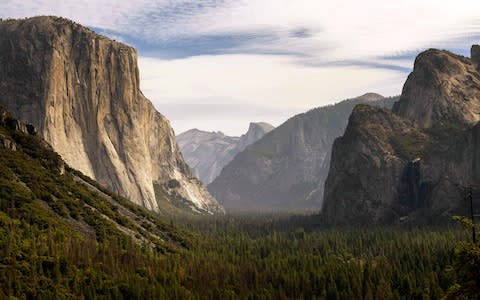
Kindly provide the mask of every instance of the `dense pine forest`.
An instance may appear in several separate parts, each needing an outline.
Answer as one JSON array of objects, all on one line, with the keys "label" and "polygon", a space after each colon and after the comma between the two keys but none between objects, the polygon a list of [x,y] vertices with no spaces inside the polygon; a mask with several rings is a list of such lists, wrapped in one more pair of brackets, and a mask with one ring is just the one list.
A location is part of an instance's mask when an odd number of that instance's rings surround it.
[{"label": "dense pine forest", "polygon": [[[193,251],[187,254],[177,268],[185,272],[182,285],[186,288],[193,287],[185,295],[202,296],[209,298],[292,299],[438,299],[445,295],[453,279],[449,266],[454,262],[454,249],[458,241],[467,238],[463,231],[451,229],[386,228],[342,229],[323,229],[314,227],[303,217],[272,216],[242,217],[237,216],[208,221],[202,220],[188,224],[187,228],[203,232],[207,238],[197,241]],[[201,293],[194,289],[199,286],[203,287]]]},{"label": "dense pine forest", "polygon": [[393,299],[440,299],[453,282],[453,274],[447,270],[454,262],[454,249],[458,241],[467,238],[463,231],[451,229],[400,229],[396,228],[354,229],[305,229],[297,217],[231,217],[185,221],[178,225],[192,231],[188,245],[170,253],[161,253],[136,245],[132,241],[113,238],[100,242],[73,236],[68,231],[58,230],[57,224],[32,224],[32,220],[14,218],[3,212],[1,216],[0,248],[2,252],[0,267],[1,298],[11,295],[21,298],[58,299],[68,298],[157,299]]}]

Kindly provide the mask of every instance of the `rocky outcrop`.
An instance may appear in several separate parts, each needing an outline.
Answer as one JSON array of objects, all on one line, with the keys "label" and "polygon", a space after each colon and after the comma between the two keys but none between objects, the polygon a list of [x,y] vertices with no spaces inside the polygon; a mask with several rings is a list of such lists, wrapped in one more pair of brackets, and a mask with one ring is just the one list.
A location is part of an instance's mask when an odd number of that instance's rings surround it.
[{"label": "rocky outcrop", "polygon": [[12,151],[16,151],[17,149],[16,143],[6,136],[2,134],[0,134],[0,146],[4,148],[8,149]]},{"label": "rocky outcrop", "polygon": [[[3,133],[0,133],[0,147],[11,150],[11,151],[15,151],[17,150],[17,146],[15,142],[7,135]],[[6,124],[12,124],[12,119],[9,114],[5,109],[0,106],[0,127],[3,127],[7,129],[12,129]]]},{"label": "rocky outcrop", "polygon": [[[1,148],[16,152],[18,150],[23,153],[26,150],[22,149],[23,144],[18,147],[17,142],[19,139],[21,144],[26,142],[29,140],[24,136],[33,136],[35,142],[28,145],[30,148],[34,148],[35,150],[30,149],[30,154],[34,154],[44,163],[48,161],[47,165],[53,170],[55,170],[59,175],[63,175],[65,171],[65,164],[58,154],[54,153],[53,148],[46,142],[40,138],[36,137],[37,131],[35,127],[31,124],[26,124],[16,119],[4,108],[0,105],[0,148]],[[46,156],[45,153],[49,153]]]},{"label": "rocky outcrop", "polygon": [[474,67],[474,60],[457,56],[446,51],[428,50],[417,57],[414,70],[408,78],[399,101],[394,105],[393,113],[368,106],[359,106],[353,111],[345,134],[334,142],[330,171],[325,186],[323,217],[329,223],[359,224],[388,223],[409,219],[434,221],[450,215],[461,208],[464,186],[478,181],[480,172],[478,135],[480,128],[477,123],[479,116],[480,75]]},{"label": "rocky outcrop", "polygon": [[230,162],[234,156],[245,149],[249,145],[257,141],[274,128],[273,126],[267,123],[261,122],[259,123],[250,123],[247,133],[239,137],[233,137],[227,136],[221,132],[207,132],[196,129],[189,130],[177,136],[178,145],[189,166],[193,169],[195,175],[205,184],[211,183],[220,173],[224,166]]},{"label": "rocky outcrop", "polygon": [[[393,110],[399,115],[411,120],[421,127],[427,128],[448,123],[467,128],[476,124],[480,119],[480,75],[473,60],[453,54],[447,51],[431,49],[422,53],[416,58],[413,72],[409,76],[404,86],[400,100],[395,105]],[[472,52],[475,56],[476,48],[472,46]]]},{"label": "rocky outcrop", "polygon": [[360,103],[370,103],[374,105],[390,107],[397,98],[384,98],[377,94],[370,93],[360,97],[340,102],[334,105],[314,109],[306,113],[295,116],[273,130],[264,137],[241,152],[224,168],[219,176],[208,186],[209,190],[227,210],[289,210],[320,209],[322,204],[324,182],[328,172],[331,147],[335,138],[343,134],[350,114],[354,106]]},{"label": "rocky outcrop", "polygon": [[68,164],[96,180],[111,190],[129,198],[134,202],[154,210],[159,210],[154,191],[153,184],[165,185],[169,180],[174,179],[181,183],[175,191],[198,208],[212,213],[223,211],[215,200],[193,176],[178,149],[173,131],[167,119],[157,112],[149,100],[144,97],[139,88],[139,76],[136,51],[132,48],[98,35],[86,28],[65,19],[54,17],[37,17],[23,20],[8,20],[0,23],[0,102],[20,120],[34,124],[38,129],[39,134],[57,151]]}]

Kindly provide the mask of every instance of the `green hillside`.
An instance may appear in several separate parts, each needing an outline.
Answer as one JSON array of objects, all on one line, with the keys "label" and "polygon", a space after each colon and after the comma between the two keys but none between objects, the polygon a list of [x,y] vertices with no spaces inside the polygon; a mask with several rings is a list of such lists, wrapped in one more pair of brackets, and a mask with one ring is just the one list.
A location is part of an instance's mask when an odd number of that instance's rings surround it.
[{"label": "green hillside", "polygon": [[155,292],[151,284],[147,284],[151,275],[160,272],[154,268],[162,256],[175,255],[189,245],[192,236],[174,227],[154,214],[106,191],[88,178],[66,166],[59,156],[39,137],[28,133],[32,129],[12,118],[0,107],[0,247],[1,251],[0,266],[0,298],[9,295],[49,299],[66,296],[103,294],[116,298],[119,294],[128,295],[130,287],[136,287],[136,292],[142,291],[143,286],[149,286],[149,291]]}]

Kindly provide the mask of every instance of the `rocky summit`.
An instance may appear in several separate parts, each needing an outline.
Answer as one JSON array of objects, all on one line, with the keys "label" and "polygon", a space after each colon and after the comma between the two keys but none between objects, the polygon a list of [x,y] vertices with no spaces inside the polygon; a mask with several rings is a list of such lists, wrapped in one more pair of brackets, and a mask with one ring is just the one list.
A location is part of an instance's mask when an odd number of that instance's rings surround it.
[{"label": "rocky summit", "polygon": [[478,58],[475,58],[477,46],[473,46],[472,51],[473,59],[462,57],[446,51],[431,49],[420,54],[416,58],[413,71],[409,76],[404,86],[400,100],[395,105],[393,110],[400,116],[410,119],[419,126],[425,128],[443,124],[447,122],[468,128],[476,124],[480,119],[480,78],[478,66]]},{"label": "rocky summit", "polygon": [[271,131],[274,127],[267,123],[259,122],[257,123],[250,123],[248,132],[239,137],[234,137],[228,136],[220,132],[209,132],[193,129],[187,131],[177,136],[178,144],[183,155],[188,164],[193,170],[195,175],[205,184],[211,183],[220,173],[224,166],[230,162],[234,157],[248,146],[252,144],[261,138],[267,133]]},{"label": "rocky summit", "polygon": [[238,154],[222,171],[218,177],[208,186],[209,190],[227,210],[281,211],[320,209],[322,204],[324,182],[328,172],[331,147],[335,138],[343,134],[350,114],[354,106],[360,103],[367,103],[384,107],[391,107],[396,98],[385,98],[379,94],[369,93],[362,96],[325,107],[321,107],[293,117]]},{"label": "rocky summit", "polygon": [[193,177],[178,148],[173,131],[167,119],[155,110],[151,102],[145,98],[139,88],[139,71],[137,65],[137,53],[133,48],[101,36],[86,28],[66,19],[55,17],[36,17],[22,20],[7,20],[0,22],[0,103],[21,120],[33,124],[40,134],[69,165],[94,179],[111,190],[128,198],[132,201],[153,210],[162,211],[158,200],[168,194],[180,199],[192,210],[210,213],[223,212],[222,208],[197,179]]},{"label": "rocky summit", "polygon": [[330,171],[325,186],[323,217],[329,223],[358,224],[389,223],[403,221],[437,222],[463,210],[466,204],[462,202],[465,187],[480,180],[479,132],[480,76],[478,65],[479,46],[472,46],[472,59],[455,55],[447,51],[431,49],[420,54],[416,59],[413,72],[408,77],[399,100],[394,106],[393,112],[367,106],[357,106],[351,115],[345,134],[334,142]]}]

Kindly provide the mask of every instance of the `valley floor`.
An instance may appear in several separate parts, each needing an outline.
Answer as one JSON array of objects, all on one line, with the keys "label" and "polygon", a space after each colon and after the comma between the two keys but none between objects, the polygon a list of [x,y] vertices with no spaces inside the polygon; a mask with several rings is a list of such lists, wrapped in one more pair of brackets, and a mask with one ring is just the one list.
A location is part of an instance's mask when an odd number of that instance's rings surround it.
[{"label": "valley floor", "polygon": [[183,274],[180,284],[184,286],[186,295],[225,299],[232,298],[269,299],[440,299],[451,284],[452,276],[445,270],[453,263],[455,247],[458,241],[468,239],[467,233],[456,229],[438,228],[419,229],[411,228],[320,229],[315,223],[315,216],[270,216],[240,216],[194,221],[184,225],[187,230],[201,232],[203,237],[189,254],[183,258],[177,270]]},{"label": "valley floor", "polygon": [[165,254],[156,253],[124,240],[108,240],[101,243],[69,237],[65,232],[29,225],[27,220],[15,220],[1,212],[0,219],[0,248],[2,252],[0,263],[0,298],[15,296],[22,298],[53,299],[71,298],[156,299],[389,299],[440,299],[452,283],[452,276],[445,270],[454,262],[454,249],[458,242],[469,238],[463,230],[445,228],[413,229],[388,228],[362,229],[322,229],[314,224],[315,217],[301,216],[232,216],[170,221],[181,232],[188,232],[189,241],[182,249]]}]

